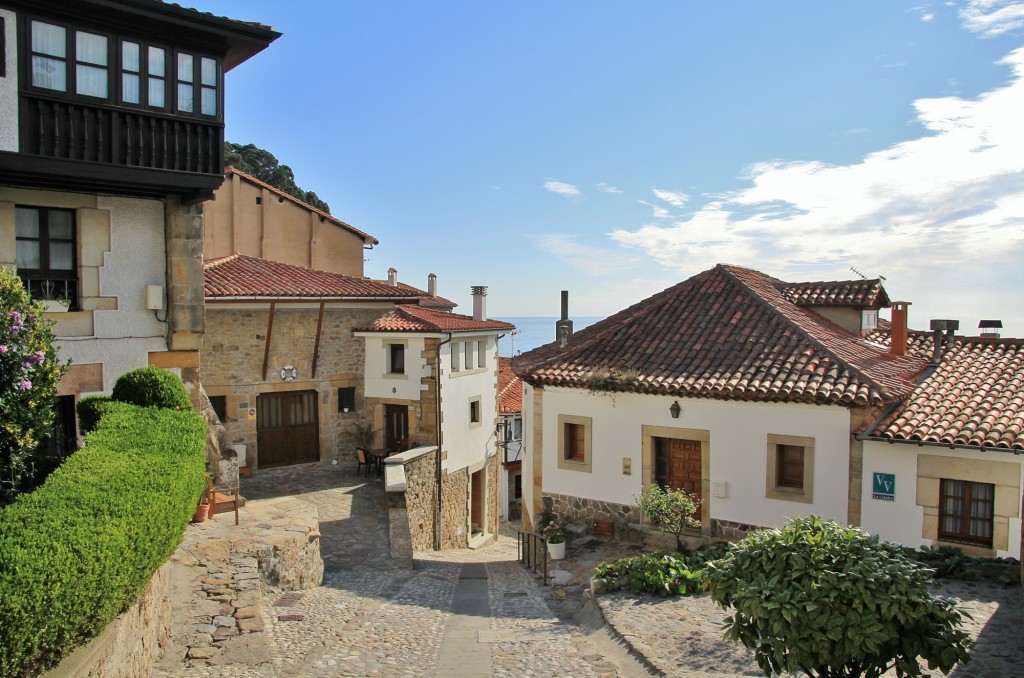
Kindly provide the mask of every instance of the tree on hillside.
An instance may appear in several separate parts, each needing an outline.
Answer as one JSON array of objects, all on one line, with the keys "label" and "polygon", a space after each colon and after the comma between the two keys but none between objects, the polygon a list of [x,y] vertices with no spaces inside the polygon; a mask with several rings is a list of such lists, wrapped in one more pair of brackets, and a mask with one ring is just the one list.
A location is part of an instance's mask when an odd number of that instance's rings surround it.
[{"label": "tree on hillside", "polygon": [[754,650],[757,663],[766,676],[795,672],[814,677],[865,676],[875,678],[893,668],[897,676],[920,676],[919,656],[932,668],[947,673],[959,663],[967,662],[972,641],[959,627],[963,616],[953,600],[930,594],[931,571],[905,555],[901,546],[883,541],[863,531],[814,516],[792,519],[783,529],[757,531],[731,547],[726,557],[708,564],[706,582],[714,601],[734,614],[726,619],[725,637]]},{"label": "tree on hillside", "polygon": [[325,212],[330,213],[329,205],[311,191],[306,191],[296,185],[294,174],[290,167],[281,164],[273,154],[252,144],[243,145],[225,141],[224,150],[224,166],[232,166],[288,194]]}]

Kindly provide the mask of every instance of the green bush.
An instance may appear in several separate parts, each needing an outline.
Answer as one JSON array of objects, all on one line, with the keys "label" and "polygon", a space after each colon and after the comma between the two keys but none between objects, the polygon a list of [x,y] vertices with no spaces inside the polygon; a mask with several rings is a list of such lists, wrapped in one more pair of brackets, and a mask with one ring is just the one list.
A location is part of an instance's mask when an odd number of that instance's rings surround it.
[{"label": "green bush", "polygon": [[793,519],[782,529],[759,531],[731,546],[725,558],[709,563],[706,576],[713,600],[734,613],[726,619],[725,637],[754,650],[756,661],[766,676],[798,671],[809,676],[876,676],[893,669],[897,676],[921,676],[918,658],[925,659],[929,668],[948,673],[955,665],[967,661],[971,640],[960,627],[963,616],[953,600],[930,594],[931,571],[907,557],[901,546],[879,540],[863,531],[813,516]]},{"label": "green bush", "polygon": [[697,593],[704,590],[704,578],[706,563],[724,554],[727,547],[723,544],[714,544],[687,555],[676,552],[666,552],[633,556],[608,563],[601,563],[593,569],[591,575],[596,584],[598,595],[625,589],[637,595],[650,594],[664,597]]},{"label": "green bush", "polygon": [[72,456],[33,493],[24,494],[0,513],[0,677],[28,675],[53,666],[76,647],[96,636],[114,617],[132,605],[154,573],[176,550],[205,484],[205,421],[195,413],[141,408],[121,403],[106,403],[101,423],[89,437],[87,446]]},{"label": "green bush", "polygon": [[0,505],[12,500],[20,492],[41,480],[41,476],[33,477],[33,461],[41,444],[51,432],[58,385],[68,364],[57,360],[51,328],[53,323],[42,318],[42,305],[31,300],[22,282],[14,272],[0,266]]},{"label": "green bush", "polygon": [[85,436],[95,430],[109,403],[115,402],[110,396],[100,395],[95,395],[81,398],[76,406],[78,418],[79,428],[82,435]]},{"label": "green bush", "polygon": [[143,407],[154,407],[182,411],[190,411],[192,407],[182,381],[170,371],[154,367],[143,367],[126,372],[115,383],[112,394],[114,400],[129,403]]}]

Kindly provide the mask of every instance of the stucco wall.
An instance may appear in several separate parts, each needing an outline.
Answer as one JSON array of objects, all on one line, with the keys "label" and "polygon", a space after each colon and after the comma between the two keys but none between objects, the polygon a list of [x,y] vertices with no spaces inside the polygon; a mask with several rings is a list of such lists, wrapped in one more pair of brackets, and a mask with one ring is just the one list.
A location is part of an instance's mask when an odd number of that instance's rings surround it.
[{"label": "stucco wall", "polygon": [[[941,545],[937,540],[937,514],[934,499],[939,478],[994,483],[996,487],[994,536],[996,556],[1020,558],[1021,549],[1021,489],[1024,485],[1023,459],[1010,453],[954,450],[938,447],[864,441],[864,481],[862,491],[862,527],[868,531],[906,546]],[[893,474],[895,482],[891,501],[873,498],[872,478],[875,473]]]},{"label": "stucco wall", "polygon": [[47,315],[56,322],[54,332],[60,357],[72,360],[74,365],[102,364],[103,392],[109,392],[117,379],[127,370],[149,365],[149,353],[167,351],[166,324],[145,308],[145,286],[151,284],[165,285],[164,208],[162,201],[0,187],[0,251],[14,252],[14,205],[67,208],[76,210],[77,252],[80,311]]},{"label": "stucco wall", "polygon": [[[533,389],[528,388],[524,403],[524,508],[538,502],[538,488],[530,481],[536,477],[534,452],[539,443],[544,449],[541,474],[543,493],[590,498],[621,505],[630,505],[642,487],[645,466],[643,452],[643,426],[707,431],[710,452],[709,477],[704,479],[707,489],[724,482],[724,497],[715,497],[711,491],[705,491],[710,520],[769,526],[782,525],[790,515],[814,513],[846,522],[848,510],[847,493],[849,470],[850,416],[845,408],[684,399],[678,399],[683,411],[676,420],[668,412],[674,398],[630,394],[600,395],[574,390],[547,387],[543,389],[542,412],[534,412]],[[769,434],[814,438],[813,501],[809,503],[769,498],[766,491],[767,469],[767,443]],[[558,433],[557,421],[560,414],[585,416],[593,418],[591,473],[567,470],[557,465]],[[543,424],[542,437],[536,439],[531,428]],[[624,460],[629,460],[630,474],[624,471]]]},{"label": "stucco wall", "polygon": [[[250,460],[258,465],[256,418],[248,418],[248,409],[256,407],[256,397],[263,392],[317,390],[320,425],[321,460],[338,459],[345,463],[351,462],[353,445],[345,434],[351,424],[365,418],[367,402],[363,390],[364,342],[352,336],[352,329],[367,323],[382,313],[381,309],[332,304],[325,308],[316,378],[312,378],[312,366],[319,309],[317,304],[279,305],[275,310],[267,375],[263,380],[262,369],[270,311],[268,305],[238,304],[210,304],[207,309],[207,329],[200,361],[204,387],[210,396],[225,396],[227,420],[224,424],[233,442],[246,444]],[[347,413],[338,412],[337,388],[356,387],[356,411]],[[295,366],[297,378],[289,383],[281,379],[281,368],[287,365]]]},{"label": "stucco wall", "polygon": [[[432,368],[424,354],[425,350],[425,337],[406,334],[381,335],[374,334],[365,336],[365,387],[367,397],[419,400],[422,387],[421,380],[430,376]],[[388,372],[388,345],[394,343],[405,344],[405,374],[392,374]]]},{"label": "stucco wall", "polygon": [[[497,341],[495,335],[485,336],[459,336],[456,341],[487,341],[487,361],[484,368],[456,372],[451,369],[451,342],[442,347],[442,406],[443,412],[442,427],[445,456],[445,467],[449,473],[479,463],[496,451],[495,428],[497,421]],[[470,401],[479,398],[481,422],[470,423]]]},{"label": "stucco wall", "polygon": [[344,274],[359,278],[363,277],[363,242],[359,236],[314,212],[259,186],[250,183],[237,176],[233,176],[215,192],[215,200],[206,203],[206,224],[204,247],[206,259],[212,259],[239,253],[304,267]]},{"label": "stucco wall", "polygon": [[19,148],[18,139],[19,120],[18,109],[18,73],[16,15],[13,11],[0,9],[0,23],[3,27],[4,33],[4,38],[1,42],[5,47],[5,54],[0,57],[6,65],[5,77],[0,77],[0,121],[4,121],[0,126],[0,151],[16,152]]}]

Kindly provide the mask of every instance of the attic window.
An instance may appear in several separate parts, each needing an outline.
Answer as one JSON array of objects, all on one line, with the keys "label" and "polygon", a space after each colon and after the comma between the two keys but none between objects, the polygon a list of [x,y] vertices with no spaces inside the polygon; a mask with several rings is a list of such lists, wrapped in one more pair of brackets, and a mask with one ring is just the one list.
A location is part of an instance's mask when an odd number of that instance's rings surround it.
[{"label": "attic window", "polygon": [[862,332],[869,332],[877,328],[878,322],[878,310],[864,310],[862,313],[862,321],[861,326]]}]

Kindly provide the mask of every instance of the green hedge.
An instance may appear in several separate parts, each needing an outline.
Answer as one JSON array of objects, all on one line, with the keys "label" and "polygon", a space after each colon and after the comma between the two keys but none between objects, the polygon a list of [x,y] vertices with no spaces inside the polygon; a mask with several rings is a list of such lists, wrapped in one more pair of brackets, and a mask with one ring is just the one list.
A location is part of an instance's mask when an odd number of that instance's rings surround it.
[{"label": "green hedge", "polygon": [[132,605],[155,571],[171,556],[179,544],[205,483],[205,420],[193,413],[138,407],[123,403],[104,403],[102,419],[84,449],[71,456],[40,488],[0,510],[0,677],[24,676],[56,665],[69,652],[97,635],[114,617]]},{"label": "green hedge", "polygon": [[80,399],[76,406],[79,428],[82,436],[86,436],[95,429],[106,410],[107,405],[115,401],[109,396],[99,395],[85,397]]},{"label": "green hedge", "polygon": [[146,407],[156,407],[181,411],[191,411],[192,407],[183,384],[179,377],[165,369],[150,366],[130,370],[117,379],[112,391],[113,400],[124,402]]}]

